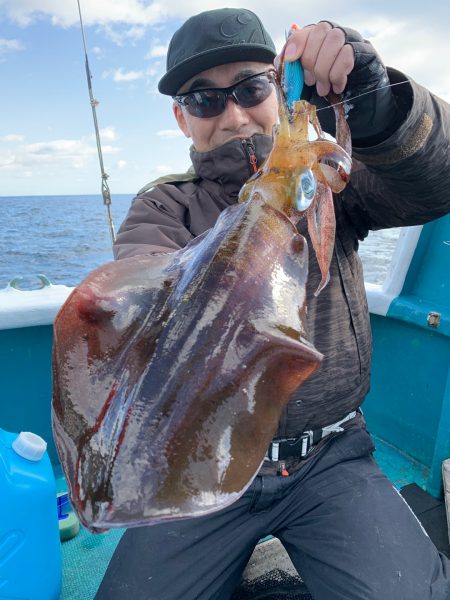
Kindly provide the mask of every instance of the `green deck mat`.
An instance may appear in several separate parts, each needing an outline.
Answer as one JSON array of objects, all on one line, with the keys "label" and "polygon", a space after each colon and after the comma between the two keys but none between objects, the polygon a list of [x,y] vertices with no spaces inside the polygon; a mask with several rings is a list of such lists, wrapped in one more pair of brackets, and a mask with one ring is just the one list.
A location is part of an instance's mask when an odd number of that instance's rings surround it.
[{"label": "green deck mat", "polygon": [[[99,586],[112,555],[124,531],[123,529],[119,529],[100,534],[92,534],[81,528],[79,534],[71,540],[62,543],[63,575],[63,585],[60,600],[92,600]],[[373,435],[377,449],[374,457],[383,471],[396,486],[400,488],[410,483],[415,483],[424,488],[428,473],[428,470],[422,465]],[[62,489],[61,479],[57,488]]]},{"label": "green deck mat", "polygon": [[72,539],[62,543],[63,577],[61,600],[89,600],[93,598],[99,586],[114,551],[125,529],[112,530],[101,534],[91,534],[85,528],[80,528],[80,533]]}]

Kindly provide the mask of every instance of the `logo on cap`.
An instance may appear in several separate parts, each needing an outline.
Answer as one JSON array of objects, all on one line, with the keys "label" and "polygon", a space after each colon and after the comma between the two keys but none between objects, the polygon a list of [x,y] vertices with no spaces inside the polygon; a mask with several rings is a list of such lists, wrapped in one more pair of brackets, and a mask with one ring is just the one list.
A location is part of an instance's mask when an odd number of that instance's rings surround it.
[{"label": "logo on cap", "polygon": [[220,33],[225,37],[233,37],[239,34],[246,25],[252,21],[252,15],[242,12],[237,15],[231,15],[225,18],[222,22],[220,26]]}]

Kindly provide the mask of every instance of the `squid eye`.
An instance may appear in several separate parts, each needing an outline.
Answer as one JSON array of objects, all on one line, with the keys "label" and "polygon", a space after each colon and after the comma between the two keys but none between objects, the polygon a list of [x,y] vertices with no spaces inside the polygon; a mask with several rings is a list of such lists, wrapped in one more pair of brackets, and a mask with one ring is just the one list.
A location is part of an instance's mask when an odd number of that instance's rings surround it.
[{"label": "squid eye", "polygon": [[296,204],[297,210],[301,211],[305,211],[311,204],[316,192],[317,187],[317,183],[315,179],[311,170],[307,169],[301,173],[298,179],[297,188],[297,193]]}]

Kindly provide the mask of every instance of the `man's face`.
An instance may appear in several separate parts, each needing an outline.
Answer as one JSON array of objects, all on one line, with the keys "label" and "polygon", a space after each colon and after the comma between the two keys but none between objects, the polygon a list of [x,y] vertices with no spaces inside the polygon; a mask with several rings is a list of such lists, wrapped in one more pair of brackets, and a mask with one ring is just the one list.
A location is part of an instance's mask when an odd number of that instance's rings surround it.
[{"label": "man's face", "polygon": [[[244,108],[235,103],[234,98],[229,98],[224,112],[216,117],[200,118],[190,115],[184,107],[175,102],[173,106],[174,113],[180,128],[186,136],[192,138],[195,149],[200,152],[205,152],[213,149],[233,139],[240,138],[247,138],[256,133],[272,134],[272,129],[278,118],[278,107],[275,89],[274,86],[269,97],[260,104],[251,108]],[[186,82],[178,92],[180,94],[196,90],[208,88],[223,88],[231,86],[252,75],[268,71],[271,66],[265,63],[243,61],[222,65],[203,71]]]}]

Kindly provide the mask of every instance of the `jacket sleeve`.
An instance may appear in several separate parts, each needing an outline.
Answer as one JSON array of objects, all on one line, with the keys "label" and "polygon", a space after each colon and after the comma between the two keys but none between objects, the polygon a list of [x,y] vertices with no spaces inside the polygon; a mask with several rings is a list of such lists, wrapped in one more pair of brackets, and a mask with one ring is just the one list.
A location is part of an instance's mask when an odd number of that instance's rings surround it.
[{"label": "jacket sleeve", "polygon": [[[360,239],[364,238],[369,230],[422,224],[442,216],[450,212],[450,106],[414,82],[410,81],[394,88],[399,102],[405,109],[405,121],[391,137],[374,147],[353,149],[356,166],[347,187],[342,194],[342,207]],[[403,81],[408,78],[390,68],[389,73],[392,82]]]},{"label": "jacket sleeve", "polygon": [[175,251],[184,246],[194,237],[186,226],[187,213],[185,196],[175,185],[167,184],[161,184],[153,187],[144,193],[137,196],[133,201],[127,216],[119,229],[113,249],[115,259],[127,258],[141,254],[148,254]]}]

